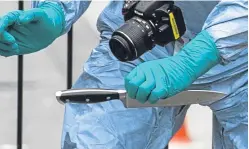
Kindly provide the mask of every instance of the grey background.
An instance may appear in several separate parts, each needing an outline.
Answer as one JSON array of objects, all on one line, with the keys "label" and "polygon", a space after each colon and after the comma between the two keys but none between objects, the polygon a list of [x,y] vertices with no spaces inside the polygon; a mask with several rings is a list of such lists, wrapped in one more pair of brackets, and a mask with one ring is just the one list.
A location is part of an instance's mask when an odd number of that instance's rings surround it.
[{"label": "grey background", "polygon": [[[23,137],[24,149],[56,149],[60,148],[60,143],[63,120],[64,107],[57,102],[54,95],[57,90],[66,89],[66,44],[67,40],[66,36],[63,36],[58,39],[49,47],[39,52],[24,56],[24,98]],[[17,56],[6,58],[0,56],[0,142],[0,149],[14,149],[16,144],[17,102]],[[87,59],[92,49],[98,44],[99,34],[96,29],[96,22],[98,15],[107,3],[109,1],[94,1],[85,13],[74,26],[74,45],[73,80],[75,81],[80,74],[83,68],[83,64]],[[183,148],[198,149],[211,149],[211,111],[206,107],[202,107],[195,105],[190,108],[187,117],[188,118],[187,122],[188,134],[192,141],[189,145],[178,143],[172,144],[170,149],[179,149]],[[0,1],[0,17],[10,11],[17,9],[17,1]],[[30,2],[25,1],[25,8],[30,9]]]}]

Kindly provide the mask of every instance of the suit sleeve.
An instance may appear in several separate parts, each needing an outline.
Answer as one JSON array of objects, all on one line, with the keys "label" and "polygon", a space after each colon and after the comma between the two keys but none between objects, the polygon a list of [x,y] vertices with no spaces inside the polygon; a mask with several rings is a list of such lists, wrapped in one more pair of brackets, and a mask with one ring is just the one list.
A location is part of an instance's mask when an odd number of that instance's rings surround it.
[{"label": "suit sleeve", "polygon": [[[65,17],[65,22],[64,33],[67,33],[70,29],[72,25],[76,22],[87,9],[89,6],[91,2],[91,1],[73,0],[74,1],[56,0],[52,0],[48,2],[51,2],[52,2],[60,5],[63,9],[63,10]],[[43,1],[33,1],[32,3],[32,7],[34,8],[39,7],[40,4],[45,2]],[[49,1],[45,1],[47,2]]]},{"label": "suit sleeve", "polygon": [[223,1],[219,2],[209,15],[204,24],[203,29],[204,30],[205,30],[210,34],[213,39],[220,54],[221,60],[221,64],[225,65],[232,61],[235,61],[239,56],[242,51],[247,50],[248,46],[248,1],[233,1],[221,0]]}]

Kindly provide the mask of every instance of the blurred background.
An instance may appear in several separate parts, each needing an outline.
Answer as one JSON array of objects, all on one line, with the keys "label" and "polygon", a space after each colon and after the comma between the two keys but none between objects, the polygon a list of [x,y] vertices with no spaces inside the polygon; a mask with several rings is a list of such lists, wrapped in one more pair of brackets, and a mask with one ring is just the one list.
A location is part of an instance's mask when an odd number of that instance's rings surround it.
[{"label": "blurred background", "polygon": [[[36,53],[24,56],[24,73],[23,116],[23,149],[59,149],[62,129],[64,110],[64,106],[59,104],[55,98],[55,92],[59,90],[66,89],[67,59],[67,36],[64,35],[58,39],[48,48]],[[0,56],[0,102],[0,149],[12,149],[16,148],[17,126],[17,56],[6,58]],[[108,2],[109,1],[93,1],[90,7],[74,26],[73,41],[73,83],[83,70],[83,64],[87,59],[92,49],[98,44],[99,34],[96,29],[96,23],[98,15]],[[171,141],[169,149],[211,149],[212,129],[212,114],[208,107],[202,107],[198,105],[194,105],[189,109],[184,127],[178,135]],[[10,11],[18,9],[18,1],[0,1],[0,17]],[[29,9],[31,5],[29,1],[25,1],[25,9]]]}]

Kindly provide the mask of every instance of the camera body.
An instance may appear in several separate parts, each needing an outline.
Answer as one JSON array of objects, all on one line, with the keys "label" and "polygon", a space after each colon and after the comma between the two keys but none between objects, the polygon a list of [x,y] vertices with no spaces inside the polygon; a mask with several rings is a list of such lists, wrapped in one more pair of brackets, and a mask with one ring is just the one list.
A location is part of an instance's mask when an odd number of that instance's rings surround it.
[{"label": "camera body", "polygon": [[113,33],[109,43],[111,50],[115,57],[121,61],[131,61],[136,59],[149,50],[151,50],[156,44],[162,46],[167,44],[178,39],[185,33],[186,29],[184,19],[180,8],[174,5],[174,1],[138,1],[126,0],[123,5],[122,13],[124,16],[125,23]]}]

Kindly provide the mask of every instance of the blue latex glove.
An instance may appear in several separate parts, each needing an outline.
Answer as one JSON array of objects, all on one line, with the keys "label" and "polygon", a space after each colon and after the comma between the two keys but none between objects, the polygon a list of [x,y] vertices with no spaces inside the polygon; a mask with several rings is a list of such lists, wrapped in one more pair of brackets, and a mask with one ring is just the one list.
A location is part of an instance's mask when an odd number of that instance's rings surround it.
[{"label": "blue latex glove", "polygon": [[[4,55],[8,53],[8,51],[14,51],[18,49],[18,46],[14,37],[6,31],[4,30],[7,28],[1,26],[3,26],[2,24],[3,20],[4,20],[8,19],[10,23],[11,22],[12,22],[16,21],[17,17],[15,16],[19,14],[19,11],[14,11],[9,13],[3,18],[0,18],[0,55],[2,52],[3,56],[7,56],[8,55]],[[7,18],[6,16],[12,16]],[[10,26],[10,24],[7,24],[7,26]],[[15,19],[16,20],[11,20],[11,19]]]},{"label": "blue latex glove", "polygon": [[58,37],[60,36],[63,31],[64,27],[64,14],[62,10],[61,6],[60,6],[53,2],[44,2],[38,8],[34,8],[26,11],[16,11],[9,13],[0,20],[0,38],[0,51],[0,55],[4,56],[19,55],[31,53],[35,52],[47,47],[49,45]]},{"label": "blue latex glove", "polygon": [[218,63],[219,61],[219,54],[215,44],[208,33],[205,31],[203,31],[199,34],[178,53],[174,56],[162,59],[145,62],[139,65],[126,76],[125,81],[125,87],[128,93],[129,97],[136,99],[142,103],[146,102],[147,100],[151,103],[156,103],[160,99],[170,97],[184,90],[193,83],[196,79]]}]

